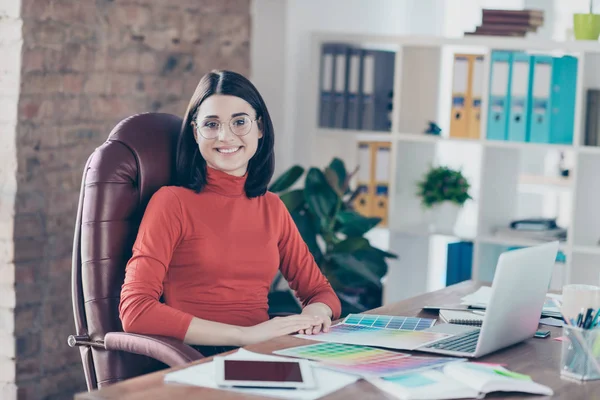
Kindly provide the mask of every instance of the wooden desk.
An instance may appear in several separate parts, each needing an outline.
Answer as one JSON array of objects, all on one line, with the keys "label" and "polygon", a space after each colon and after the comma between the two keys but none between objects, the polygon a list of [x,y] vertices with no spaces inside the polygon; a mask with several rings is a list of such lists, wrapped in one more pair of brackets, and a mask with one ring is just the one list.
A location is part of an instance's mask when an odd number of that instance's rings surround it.
[{"label": "wooden desk", "polygon": [[[555,392],[554,398],[574,400],[579,399],[590,399],[600,395],[600,381],[583,383],[572,382],[560,378],[559,367],[561,352],[561,343],[551,339],[561,336],[561,328],[544,327],[552,331],[551,338],[543,339],[531,339],[478,360],[487,362],[506,363],[509,369],[530,375],[535,381],[552,387]],[[162,383],[166,370],[135,378],[91,393],[83,393],[76,396],[76,400],[102,400],[111,399],[134,400],[178,400],[207,399],[223,400],[247,398],[260,398],[255,396],[244,396],[233,392],[197,387],[166,385]],[[465,282],[447,288],[373,310],[372,313],[392,315],[432,317],[436,318],[437,314],[422,311],[421,307],[427,305],[456,304],[462,296],[477,289],[480,285],[470,282]],[[324,398],[328,400],[355,399],[365,400],[390,398],[364,380],[360,380],[356,383],[346,387]],[[315,342],[289,336],[246,347],[250,351],[268,354],[273,351],[289,347],[315,343]],[[540,399],[540,396],[512,396],[493,394],[485,398]],[[210,358],[196,362],[207,362]]]}]

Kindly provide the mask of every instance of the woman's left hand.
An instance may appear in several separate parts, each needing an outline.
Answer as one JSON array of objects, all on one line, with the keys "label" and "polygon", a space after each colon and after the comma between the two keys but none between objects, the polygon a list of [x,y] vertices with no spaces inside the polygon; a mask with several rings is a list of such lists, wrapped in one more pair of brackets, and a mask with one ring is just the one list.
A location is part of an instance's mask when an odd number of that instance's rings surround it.
[{"label": "woman's left hand", "polygon": [[315,304],[310,304],[305,307],[302,312],[302,315],[309,315],[320,321],[311,329],[301,330],[297,333],[309,335],[312,334],[317,334],[321,332],[328,332],[332,322],[330,317],[331,311],[327,305],[320,303],[313,303]]}]

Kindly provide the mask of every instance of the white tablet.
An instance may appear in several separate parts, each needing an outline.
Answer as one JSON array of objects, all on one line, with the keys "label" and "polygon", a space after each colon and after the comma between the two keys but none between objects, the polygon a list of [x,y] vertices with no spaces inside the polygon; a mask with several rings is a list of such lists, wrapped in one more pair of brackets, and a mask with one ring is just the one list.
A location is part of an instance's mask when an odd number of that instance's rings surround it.
[{"label": "white tablet", "polygon": [[252,360],[238,360],[221,357],[214,357],[214,361],[216,381],[217,385],[231,387],[254,387],[275,388],[298,389],[311,389],[316,387],[316,385],[310,364],[307,360],[300,359],[294,360],[262,361]]}]

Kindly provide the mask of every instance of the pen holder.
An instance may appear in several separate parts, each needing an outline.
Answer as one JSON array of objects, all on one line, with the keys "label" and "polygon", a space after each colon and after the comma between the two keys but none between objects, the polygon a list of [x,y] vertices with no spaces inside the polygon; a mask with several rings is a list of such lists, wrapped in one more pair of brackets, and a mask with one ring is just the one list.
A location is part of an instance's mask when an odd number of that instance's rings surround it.
[{"label": "pen holder", "polygon": [[561,376],[583,381],[600,379],[600,329],[585,330],[581,328],[564,325],[563,330],[564,341],[562,341],[561,368]]}]

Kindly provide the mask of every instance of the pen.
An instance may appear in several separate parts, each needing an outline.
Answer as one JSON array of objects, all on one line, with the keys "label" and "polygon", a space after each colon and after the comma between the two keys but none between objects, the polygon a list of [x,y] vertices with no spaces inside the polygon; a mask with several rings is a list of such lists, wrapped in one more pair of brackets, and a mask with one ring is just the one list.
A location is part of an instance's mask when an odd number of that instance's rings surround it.
[{"label": "pen", "polygon": [[577,327],[581,327],[581,322],[582,324],[583,315],[581,311],[578,315],[577,319],[576,324]]},{"label": "pen", "polygon": [[594,309],[589,308],[586,311],[584,319],[583,317],[582,328],[585,329],[589,329],[589,326],[591,322],[591,314],[593,310]]},{"label": "pen", "polygon": [[599,309],[595,311],[597,312],[596,313],[592,321],[591,326],[592,328],[596,327],[600,313],[600,309]]}]

